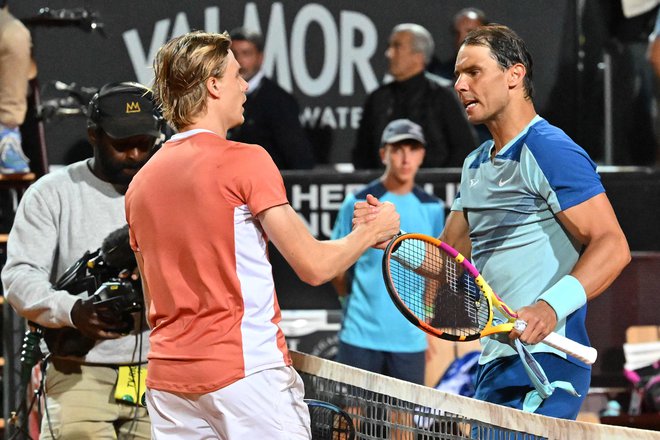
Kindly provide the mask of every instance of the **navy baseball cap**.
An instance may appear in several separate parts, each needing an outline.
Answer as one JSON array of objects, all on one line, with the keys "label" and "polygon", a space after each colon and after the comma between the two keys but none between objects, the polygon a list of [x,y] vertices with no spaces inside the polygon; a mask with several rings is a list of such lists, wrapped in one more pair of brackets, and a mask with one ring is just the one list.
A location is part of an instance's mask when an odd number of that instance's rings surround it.
[{"label": "navy baseball cap", "polygon": [[380,145],[391,144],[406,140],[415,140],[426,146],[426,142],[423,131],[421,126],[407,119],[397,119],[388,123],[383,132]]},{"label": "navy baseball cap", "polygon": [[121,139],[141,135],[146,135],[158,138],[161,134],[162,118],[153,101],[153,94],[147,87],[135,82],[123,82],[104,85],[92,99],[89,106],[89,125],[96,125],[103,129],[107,135],[115,139]]}]

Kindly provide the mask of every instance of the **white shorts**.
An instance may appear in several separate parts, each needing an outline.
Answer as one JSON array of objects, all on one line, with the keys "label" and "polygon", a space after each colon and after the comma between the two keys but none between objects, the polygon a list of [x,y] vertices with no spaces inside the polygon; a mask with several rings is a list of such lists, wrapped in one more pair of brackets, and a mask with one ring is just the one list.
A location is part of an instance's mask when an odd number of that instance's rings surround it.
[{"label": "white shorts", "polygon": [[280,367],[255,373],[219,390],[205,394],[175,393],[147,388],[147,406],[152,425],[152,439],[161,440],[170,440],[220,439],[225,440],[248,439],[268,440],[311,439],[309,411],[304,400],[304,388],[302,380],[293,367]]}]

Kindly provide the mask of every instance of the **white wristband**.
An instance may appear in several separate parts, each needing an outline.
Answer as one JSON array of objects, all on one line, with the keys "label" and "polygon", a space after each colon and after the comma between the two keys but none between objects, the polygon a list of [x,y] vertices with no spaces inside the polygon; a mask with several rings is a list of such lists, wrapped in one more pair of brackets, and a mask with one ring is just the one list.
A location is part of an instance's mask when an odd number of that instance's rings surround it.
[{"label": "white wristband", "polygon": [[549,304],[554,310],[557,316],[558,321],[563,319],[586,304],[587,300],[586,293],[580,282],[574,277],[570,275],[566,275],[558,281],[541,295],[537,300],[542,300]]}]

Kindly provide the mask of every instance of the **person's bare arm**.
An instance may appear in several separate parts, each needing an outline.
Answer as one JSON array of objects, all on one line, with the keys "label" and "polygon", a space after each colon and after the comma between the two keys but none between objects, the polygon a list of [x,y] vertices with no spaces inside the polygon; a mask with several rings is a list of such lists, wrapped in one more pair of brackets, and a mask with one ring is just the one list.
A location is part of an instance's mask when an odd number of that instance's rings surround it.
[{"label": "person's bare arm", "polygon": [[148,313],[150,309],[151,305],[151,298],[147,282],[144,276],[144,261],[141,252],[135,252],[134,251],[140,274],[140,278],[142,286],[144,305],[144,310],[146,321],[151,329],[151,324],[149,324]]},{"label": "person's bare arm", "polygon": [[469,236],[469,225],[463,211],[451,211],[446,220],[445,225],[439,239],[455,249],[468,259],[471,255],[471,242]]},{"label": "person's bare arm", "polygon": [[563,212],[558,215],[562,223],[586,248],[572,271],[572,275],[578,279],[585,289],[588,301],[599,295],[612,283],[631,260],[630,252],[626,238],[620,226],[607,196],[603,193]]},{"label": "person's bare arm", "polygon": [[287,204],[273,207],[258,214],[258,218],[269,238],[296,273],[302,281],[315,286],[329,281],[348,269],[359,257],[364,251],[373,245],[388,240],[399,231],[399,216],[391,203],[384,203],[380,207],[372,220],[356,226],[349,235],[338,240],[319,241],[313,237],[295,211]]},{"label": "person's bare arm", "polygon": [[[559,219],[570,234],[581,242],[586,247],[570,274],[584,288],[585,301],[591,300],[599,295],[615,280],[631,259],[629,247],[607,196],[602,193],[580,204],[570,208],[558,214]],[[554,308],[546,301],[540,301],[518,311],[519,317],[527,322],[528,326],[521,338],[524,342],[537,343],[555,329],[558,320],[566,316],[558,316]],[[571,294],[568,289],[565,294]]]}]

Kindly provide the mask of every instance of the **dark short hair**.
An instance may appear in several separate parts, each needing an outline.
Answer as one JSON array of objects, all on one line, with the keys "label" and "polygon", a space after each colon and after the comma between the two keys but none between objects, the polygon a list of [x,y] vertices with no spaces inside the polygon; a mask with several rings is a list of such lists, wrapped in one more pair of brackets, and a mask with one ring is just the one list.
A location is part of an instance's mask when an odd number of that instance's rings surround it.
[{"label": "dark short hair", "polygon": [[257,48],[258,52],[262,53],[264,49],[264,42],[263,38],[261,34],[255,31],[251,31],[242,27],[231,30],[229,34],[232,41],[247,41],[253,44]]},{"label": "dark short hair", "polygon": [[477,28],[469,32],[462,43],[463,46],[483,46],[489,48],[493,57],[503,69],[507,69],[515,64],[521,63],[526,69],[526,73],[523,84],[527,98],[532,99],[534,94],[533,79],[533,61],[525,43],[514,31],[506,26],[494,23]]}]

